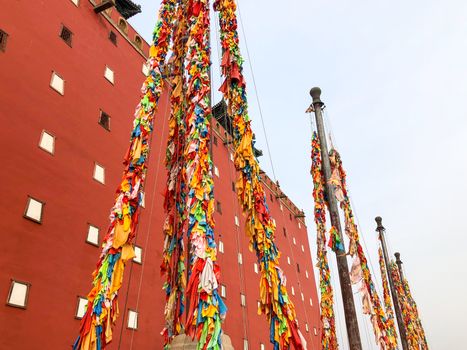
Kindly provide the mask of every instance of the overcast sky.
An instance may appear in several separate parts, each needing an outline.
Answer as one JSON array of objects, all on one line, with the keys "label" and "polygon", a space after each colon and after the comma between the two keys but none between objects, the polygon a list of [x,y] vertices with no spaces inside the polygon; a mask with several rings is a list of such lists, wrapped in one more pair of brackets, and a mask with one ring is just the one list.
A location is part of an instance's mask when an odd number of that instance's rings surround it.
[{"label": "overcast sky", "polygon": [[[342,155],[355,212],[359,222],[375,277],[380,280],[374,217],[382,215],[391,252],[400,251],[404,268],[420,311],[430,347],[436,350],[467,349],[467,291],[465,242],[467,228],[462,219],[466,218],[467,174],[467,2],[451,0],[372,1],[286,0],[241,0],[240,7],[245,33],[240,33],[244,57],[246,37],[276,175],[285,193],[306,212],[313,257],[315,257],[315,229],[313,222],[312,180],[309,174],[310,162],[310,120],[304,112],[310,103],[309,89],[314,86],[322,87],[322,99],[327,105],[326,122],[331,128],[334,143]],[[251,115],[259,146],[266,155],[260,159],[262,168],[273,178],[248,59],[245,65]],[[150,40],[160,0],[134,0],[142,5],[143,12],[130,21],[145,38]],[[360,318],[363,349],[376,349],[368,324]],[[347,349],[342,311],[337,311],[341,349]],[[216,48],[213,43],[213,67],[218,65]],[[219,79],[215,69],[213,83],[217,91]],[[331,258],[336,280],[335,263]]]}]

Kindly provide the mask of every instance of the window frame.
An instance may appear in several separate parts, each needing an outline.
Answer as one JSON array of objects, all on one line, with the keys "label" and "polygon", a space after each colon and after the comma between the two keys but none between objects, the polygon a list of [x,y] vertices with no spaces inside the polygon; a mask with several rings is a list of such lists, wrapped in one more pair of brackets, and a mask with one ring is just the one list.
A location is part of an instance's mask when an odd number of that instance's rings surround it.
[{"label": "window frame", "polygon": [[[142,265],[143,253],[143,248],[139,246],[135,245],[134,246],[135,257],[133,257],[132,261],[137,264]],[[140,249],[141,252],[140,257],[140,261],[136,260],[137,256],[136,252],[136,248]]]},{"label": "window frame", "polygon": [[[28,305],[30,289],[32,285],[31,283],[11,278],[10,281],[10,285],[9,290],[6,301],[6,305],[8,306],[26,310]],[[26,285],[26,293],[24,299],[24,306],[11,303],[10,300],[13,291],[13,287],[15,283]]]},{"label": "window frame", "polygon": [[[95,181],[100,184],[105,185],[105,167],[99,163],[98,162],[94,162],[93,175],[92,177],[94,181]],[[96,180],[95,174],[96,176],[96,168],[97,166],[101,167],[103,170],[103,180],[102,182],[97,179]]]},{"label": "window frame", "polygon": [[[130,330],[137,331],[138,329],[138,318],[139,314],[136,310],[128,308],[127,317],[126,328]],[[130,327],[129,322],[130,324],[130,312],[132,312],[136,314],[136,327]]]},{"label": "window frame", "polygon": [[[55,71],[53,70],[52,72],[50,81],[49,86],[52,90],[59,94],[59,95],[64,96],[65,90],[65,86],[66,80],[59,74]],[[62,91],[60,91],[54,88],[52,84],[54,79],[54,75],[61,79],[63,83]]]},{"label": "window frame", "polygon": [[[28,197],[26,205],[24,212],[23,217],[29,220],[39,224],[42,224],[43,218],[44,207],[46,203],[45,202],[38,199],[29,195],[28,196]],[[31,199],[42,204],[41,208],[40,219],[38,220],[34,218],[27,216],[27,210],[28,212],[29,204]]]},{"label": "window frame", "polygon": [[[88,222],[87,224],[87,228],[88,228],[86,237],[85,242],[86,243],[94,246],[99,247],[99,242],[100,228]],[[97,243],[91,242],[93,241],[88,240],[89,236],[89,231],[90,227],[93,227],[97,229]]]},{"label": "window frame", "polygon": [[[73,36],[74,34],[69,27],[68,27],[62,23],[61,22],[61,27],[59,35],[59,38],[64,42],[71,48],[73,47]],[[64,32],[65,29],[70,34],[69,39],[69,41],[65,40],[65,39],[62,35]]]},{"label": "window frame", "polygon": [[[44,129],[43,129],[41,133],[40,140],[39,139],[38,147],[43,151],[51,155],[55,155],[55,146],[56,136],[50,132]],[[51,152],[48,150],[42,147],[41,146],[41,142],[43,138],[44,134],[45,133],[52,137],[53,139],[53,148]]]},{"label": "window frame", "polygon": [[0,30],[0,34],[2,34],[3,40],[4,41],[0,42],[0,51],[2,52],[6,52],[7,40],[8,42],[9,34],[7,32],[1,29]]},{"label": "window frame", "polygon": [[86,300],[86,302],[89,302],[87,298],[80,295],[77,295],[77,302],[75,312],[75,319],[80,320],[86,315],[87,305],[86,306],[85,312],[83,316],[80,317],[78,314],[80,303],[81,300]]}]

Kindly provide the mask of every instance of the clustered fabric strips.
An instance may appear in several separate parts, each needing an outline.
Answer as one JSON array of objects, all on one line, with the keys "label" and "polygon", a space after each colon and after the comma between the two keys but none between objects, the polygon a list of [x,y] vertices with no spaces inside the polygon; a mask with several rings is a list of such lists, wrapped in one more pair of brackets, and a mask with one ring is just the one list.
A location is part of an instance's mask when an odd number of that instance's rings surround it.
[{"label": "clustered fabric strips", "polygon": [[122,284],[125,264],[135,256],[132,242],[134,238],[138,221],[139,208],[142,198],[141,190],[144,183],[147,167],[146,163],[149,152],[149,142],[153,127],[153,119],[157,110],[158,101],[163,89],[163,81],[161,71],[169,46],[173,16],[176,0],[164,0],[161,5],[158,22],[154,30],[153,41],[150,51],[150,73],[142,87],[142,99],[136,108],[129,148],[124,160],[125,168],[120,186],[117,189],[116,201],[110,215],[110,225],[103,241],[101,254],[96,269],[93,273],[93,287],[87,297],[88,301],[86,312],[81,322],[80,333],[73,346],[73,350],[101,350],[112,341],[112,328],[115,323],[119,313],[118,306],[118,292]]},{"label": "clustered fabric strips", "polygon": [[161,266],[161,272],[166,278],[163,288],[166,294],[166,304],[164,312],[165,322],[165,327],[162,332],[164,339],[165,349],[168,349],[173,337],[183,332],[184,328],[181,320],[185,307],[185,290],[186,286],[184,246],[184,229],[186,221],[185,209],[186,193],[186,182],[185,169],[183,165],[183,156],[185,133],[183,83],[184,85],[184,72],[185,42],[184,38],[187,33],[187,24],[184,4],[179,0],[175,17],[172,55],[168,61],[172,75],[171,82],[172,86],[170,98],[171,112],[168,123],[169,129],[166,156],[166,166],[168,171],[167,186],[164,205],[166,216],[163,229],[165,237],[164,242],[163,258]]},{"label": "clustered fabric strips", "polygon": [[275,350],[289,348],[291,343],[298,349],[303,349],[295,313],[295,309],[287,293],[285,276],[279,265],[280,254],[274,242],[274,234],[275,228],[266,203],[266,198],[259,174],[259,165],[253,153],[253,135],[247,109],[246,85],[242,72],[243,59],[240,53],[237,28],[236,9],[235,0],[217,0],[214,4],[214,9],[219,12],[220,32],[223,55],[221,64],[222,72],[225,79],[220,89],[228,103],[228,114],[233,118],[234,140],[235,153],[234,160],[236,169],[239,173],[239,178],[236,184],[239,200],[246,215],[246,231],[250,239],[250,249],[255,250],[261,270],[260,291],[260,303],[258,312],[266,314],[270,325],[270,341],[273,345]]},{"label": "clustered fabric strips", "polygon": [[327,258],[326,241],[326,208],[324,196],[324,179],[322,171],[321,154],[321,150],[318,137],[315,131],[312,136],[312,147],[311,158],[312,160],[311,173],[314,185],[313,193],[314,203],[314,219],[317,229],[317,266],[320,272],[320,291],[321,295],[320,302],[322,332],[321,333],[321,350],[334,350],[338,349],[338,345],[335,326],[335,320],[333,295],[333,291],[330,278],[330,271]]},{"label": "clustered fabric strips", "polygon": [[402,313],[404,325],[406,332],[407,342],[410,350],[428,350],[428,346],[423,328],[418,313],[417,307],[412,297],[406,280],[402,281],[399,272],[397,265],[393,262],[391,262],[390,270],[396,292],[397,297]]},{"label": "clustered fabric strips", "polygon": [[385,307],[385,311],[387,316],[387,323],[388,329],[390,333],[395,335],[395,341],[397,347],[397,339],[395,327],[394,315],[391,297],[389,287],[387,275],[387,271],[383,256],[382,248],[380,247],[378,251],[379,257],[380,272],[381,272],[383,291],[383,298]]},{"label": "clustered fabric strips", "polygon": [[221,324],[226,312],[226,308],[218,293],[218,283],[220,276],[220,270],[216,262],[217,251],[214,236],[214,223],[213,219],[214,203],[212,170],[213,166],[209,150],[210,138],[210,120],[212,116],[210,105],[210,81],[209,77],[210,57],[209,34],[209,0],[194,0],[189,2],[187,13],[189,24],[189,31],[187,61],[187,98],[189,102],[186,119],[186,146],[184,152],[188,190],[187,202],[188,220],[188,227],[187,232],[190,244],[190,275],[187,288],[187,296],[189,303],[189,309],[186,324],[186,334],[198,340],[197,349],[221,349]]},{"label": "clustered fabric strips", "polygon": [[362,295],[363,312],[370,315],[375,335],[376,341],[382,350],[391,350],[397,348],[396,338],[396,334],[392,333],[387,321],[384,311],[382,307],[375,287],[371,275],[364,252],[359,240],[358,231],[356,226],[347,191],[346,184],[346,174],[343,168],[339,153],[332,148],[329,155],[331,165],[332,177],[330,181],[336,189],[336,197],[340,202],[340,206],[344,213],[345,225],[345,231],[350,240],[349,254],[355,258],[352,268],[353,271],[358,270],[359,279],[351,276],[353,281],[362,280],[360,291]]}]

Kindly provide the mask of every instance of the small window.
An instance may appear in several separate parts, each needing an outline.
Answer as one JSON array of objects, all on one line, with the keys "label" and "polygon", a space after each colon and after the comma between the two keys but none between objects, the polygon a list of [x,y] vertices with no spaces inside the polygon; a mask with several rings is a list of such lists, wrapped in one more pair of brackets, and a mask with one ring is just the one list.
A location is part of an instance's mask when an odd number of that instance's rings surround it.
[{"label": "small window", "polygon": [[114,84],[114,71],[110,68],[107,66],[106,65],[104,73],[104,77],[112,84]]},{"label": "small window", "polygon": [[317,328],[315,326],[314,328],[314,335],[317,336],[318,334]]},{"label": "small window", "polygon": [[218,144],[218,140],[216,136],[213,136],[213,144],[217,146]]},{"label": "small window", "polygon": [[44,203],[31,197],[28,197],[26,208],[24,215],[24,217],[35,222],[40,223],[42,222],[43,210]]},{"label": "small window", "polygon": [[105,184],[105,168],[100,165],[96,163],[95,163],[94,167],[93,178],[97,181],[103,184]]},{"label": "small window", "polygon": [[108,131],[110,131],[110,123],[111,119],[110,115],[105,112],[101,110],[98,123],[105,129]]},{"label": "small window", "polygon": [[221,297],[226,298],[226,286],[221,284],[220,290],[221,294]]},{"label": "small window", "polygon": [[77,306],[75,316],[78,319],[82,319],[86,313],[87,308],[87,304],[88,300],[87,299],[82,297],[78,297]]},{"label": "small window", "polygon": [[305,294],[301,293],[301,298],[303,302],[304,300],[304,295]]},{"label": "small window", "polygon": [[249,350],[249,346],[248,341],[247,339],[244,339],[243,343],[243,347],[244,349],[242,350]]},{"label": "small window", "polygon": [[307,333],[309,332],[309,328],[307,323],[305,323],[305,329]]},{"label": "small window", "polygon": [[128,317],[127,328],[135,330],[139,329],[138,328],[138,314],[136,311],[132,310],[128,310]]},{"label": "small window", "polygon": [[257,263],[254,263],[254,271],[257,275],[259,272],[259,268]]},{"label": "small window", "polygon": [[296,245],[296,240],[294,236],[293,239],[293,244]]},{"label": "small window", "polygon": [[231,191],[236,192],[235,182],[233,182],[231,183],[232,189],[233,190]]},{"label": "small window", "polygon": [[93,225],[89,224],[88,225],[88,230],[87,235],[86,242],[96,246],[98,246],[99,238],[99,228]]},{"label": "small window", "polygon": [[120,18],[118,24],[118,28],[122,30],[126,35],[128,31],[128,26],[126,21],[122,18]]},{"label": "small window", "polygon": [[265,350],[265,345],[262,343],[260,343],[260,350]]},{"label": "small window", "polygon": [[283,233],[284,237],[287,237],[287,231],[285,227],[283,229]]},{"label": "small window", "polygon": [[134,246],[135,257],[133,259],[134,262],[140,264],[142,264],[142,248],[137,246]]},{"label": "small window", "polygon": [[312,298],[309,298],[309,302],[310,306],[313,306]]},{"label": "small window", "polygon": [[140,193],[140,206],[143,208],[145,208],[145,193],[146,192],[142,191]]},{"label": "small window", "polygon": [[62,26],[59,37],[69,46],[72,47],[72,40],[73,34],[70,29],[63,25]]},{"label": "small window", "polygon": [[56,72],[52,72],[51,82],[50,83],[50,87],[59,93],[59,94],[64,95],[64,89],[65,83],[64,79],[59,76]]},{"label": "small window", "polygon": [[305,273],[307,280],[309,277],[309,275],[307,270],[306,269]]},{"label": "small window", "polygon": [[6,50],[7,38],[8,40],[8,34],[4,31],[0,29],[0,51],[5,52]]},{"label": "small window", "polygon": [[230,159],[233,163],[234,161],[234,157],[233,153],[230,153]]},{"label": "small window", "polygon": [[301,229],[301,223],[299,221],[298,224],[299,229]]},{"label": "small window", "polygon": [[288,255],[287,260],[288,264],[290,265],[291,264],[291,260],[289,256]]},{"label": "small window", "polygon": [[237,226],[241,226],[239,224],[239,220],[237,216],[235,216],[235,225]]},{"label": "small window", "polygon": [[44,130],[41,134],[40,142],[39,143],[39,147],[43,150],[51,154],[54,154],[55,138],[52,134]]},{"label": "small window", "polygon": [[270,201],[273,202],[274,200],[273,201],[273,196],[274,195],[270,194]]},{"label": "small window", "polygon": [[301,248],[302,252],[305,252],[304,245],[301,245]]},{"label": "small window", "polygon": [[221,203],[222,202],[216,201],[216,209],[218,213],[222,214],[222,210]]},{"label": "small window", "polygon": [[117,36],[115,32],[114,31],[110,31],[109,34],[109,39],[116,47],[117,45]]},{"label": "small window", "polygon": [[142,41],[141,37],[140,37],[137,35],[136,34],[134,41],[135,46],[139,49],[141,50],[142,48]]},{"label": "small window", "polygon": [[219,176],[219,171],[217,167],[218,166],[214,166],[214,173],[218,178]]},{"label": "small window", "polygon": [[79,0],[71,0],[74,5],[75,3],[75,6],[79,6]]},{"label": "small window", "polygon": [[28,283],[12,280],[11,282],[7,300],[7,305],[20,308],[26,308],[28,299],[30,284]]},{"label": "small window", "polygon": [[243,253],[238,253],[238,263],[241,264],[243,263],[242,254]]},{"label": "small window", "polygon": [[240,295],[241,302],[241,306],[245,307],[246,305],[246,297],[242,292]]},{"label": "small window", "polygon": [[291,290],[292,295],[295,295],[295,291],[293,286],[292,285]]},{"label": "small window", "polygon": [[148,76],[150,72],[149,62],[145,62],[144,64],[143,62],[142,69],[142,73],[146,76]]},{"label": "small window", "polygon": [[297,272],[300,272],[300,267],[298,263],[297,264]]},{"label": "small window", "polygon": [[289,219],[292,220],[292,216],[290,212],[289,215]]},{"label": "small window", "polygon": [[220,253],[224,253],[224,245],[222,241],[219,241],[218,246],[218,250]]}]

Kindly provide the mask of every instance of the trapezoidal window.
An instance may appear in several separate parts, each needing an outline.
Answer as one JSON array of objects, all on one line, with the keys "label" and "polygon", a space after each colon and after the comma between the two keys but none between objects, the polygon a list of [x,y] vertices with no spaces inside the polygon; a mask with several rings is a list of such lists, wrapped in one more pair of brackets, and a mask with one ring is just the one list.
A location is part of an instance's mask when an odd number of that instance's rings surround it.
[{"label": "trapezoidal window", "polygon": [[25,309],[27,305],[29,291],[30,285],[29,283],[12,280],[11,282],[7,300],[7,305],[11,306]]},{"label": "trapezoidal window", "polygon": [[105,129],[108,131],[110,131],[110,124],[111,118],[108,114],[101,110],[98,123]]},{"label": "trapezoidal window", "polygon": [[72,42],[73,34],[70,29],[63,25],[62,26],[59,37],[69,46],[72,47]]},{"label": "trapezoidal window", "polygon": [[116,47],[117,45],[117,36],[115,32],[114,31],[110,31],[109,34],[109,39]]},{"label": "trapezoidal window", "polygon": [[29,196],[27,202],[26,208],[25,210],[24,217],[30,220],[35,222],[40,223],[42,222],[43,212],[44,203]]},{"label": "trapezoidal window", "polygon": [[0,29],[0,50],[1,52],[5,52],[6,48],[7,41],[8,35],[6,32]]},{"label": "trapezoidal window", "polygon": [[78,319],[82,319],[86,312],[88,299],[82,297],[78,297],[76,310],[75,314],[75,318]]}]

